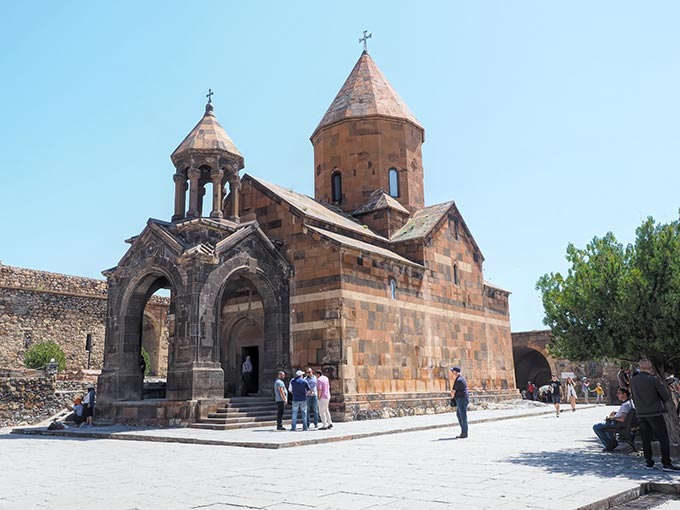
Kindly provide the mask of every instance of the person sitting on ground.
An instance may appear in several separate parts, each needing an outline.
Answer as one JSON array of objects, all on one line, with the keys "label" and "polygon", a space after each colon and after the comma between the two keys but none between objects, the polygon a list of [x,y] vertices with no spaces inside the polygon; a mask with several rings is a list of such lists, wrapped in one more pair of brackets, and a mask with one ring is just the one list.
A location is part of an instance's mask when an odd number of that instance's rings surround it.
[{"label": "person sitting on ground", "polygon": [[78,395],[74,400],[72,408],[68,407],[73,411],[64,421],[72,421],[79,427],[86,421],[86,417],[84,415],[84,406],[82,402],[82,398]]},{"label": "person sitting on ground", "polygon": [[627,388],[619,387],[616,394],[619,400],[623,402],[617,411],[613,411],[604,421],[593,425],[593,430],[602,443],[604,447],[603,451],[609,452],[614,450],[618,445],[615,428],[622,428],[627,416],[634,408],[634,404],[630,397],[630,392]]}]

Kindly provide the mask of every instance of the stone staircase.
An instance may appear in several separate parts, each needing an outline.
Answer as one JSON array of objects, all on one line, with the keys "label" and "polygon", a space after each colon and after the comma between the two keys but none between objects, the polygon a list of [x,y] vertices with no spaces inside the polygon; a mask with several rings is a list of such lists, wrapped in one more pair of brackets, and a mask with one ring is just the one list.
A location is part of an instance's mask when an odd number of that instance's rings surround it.
[{"label": "stone staircase", "polygon": [[[208,417],[187,425],[192,428],[215,430],[229,430],[245,428],[276,426],[276,418],[277,406],[272,396],[248,396],[246,397],[232,397],[225,399],[224,407],[218,408],[216,412],[210,413]],[[284,420],[290,420],[291,414],[291,406],[287,405],[284,412]]]}]

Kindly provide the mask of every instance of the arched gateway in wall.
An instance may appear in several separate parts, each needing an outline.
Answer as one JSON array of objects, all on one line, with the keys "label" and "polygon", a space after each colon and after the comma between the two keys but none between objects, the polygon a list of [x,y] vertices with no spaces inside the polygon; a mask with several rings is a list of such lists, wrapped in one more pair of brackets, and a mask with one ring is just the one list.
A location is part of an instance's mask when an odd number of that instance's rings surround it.
[{"label": "arched gateway in wall", "polygon": [[[229,182],[232,192],[238,188],[243,159],[212,113],[212,105],[208,104],[204,117],[172,155],[176,170],[175,212],[172,223],[151,219],[142,233],[130,240],[131,247],[116,267],[104,273],[108,280],[108,298],[103,371],[98,382],[98,418],[102,420],[149,422],[168,424],[194,419],[202,402],[219,399],[238,390],[243,355],[249,352],[257,361],[256,387],[248,388],[247,393],[270,392],[278,370],[289,368],[290,344],[289,305],[291,268],[284,257],[254,222],[241,223],[237,215],[236,192],[223,201],[225,183]],[[143,375],[140,363],[145,305],[154,292],[162,288],[170,290],[168,317],[169,340],[166,397],[163,402],[143,403]],[[204,186],[211,182],[213,203],[209,218],[202,217]],[[185,211],[187,188],[189,196],[189,210]],[[223,210],[229,211],[228,219],[224,218]]]}]

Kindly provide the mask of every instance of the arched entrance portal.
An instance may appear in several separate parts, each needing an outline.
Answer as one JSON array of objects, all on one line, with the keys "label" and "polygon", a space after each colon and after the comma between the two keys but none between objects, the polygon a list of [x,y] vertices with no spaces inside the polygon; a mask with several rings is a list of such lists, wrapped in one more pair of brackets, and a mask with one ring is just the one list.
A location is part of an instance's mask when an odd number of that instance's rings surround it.
[{"label": "arched entrance portal", "polygon": [[[220,361],[225,377],[225,396],[234,395],[252,395],[261,393],[264,367],[265,333],[265,325],[264,308],[262,298],[255,285],[242,274],[231,279],[224,290],[221,309],[220,348]],[[244,374],[244,363],[248,359],[246,366],[252,369],[249,374]]]},{"label": "arched entrance portal", "polygon": [[545,357],[538,351],[528,347],[518,346],[513,348],[513,355],[515,370],[515,377],[518,388],[526,387],[528,381],[532,381],[536,385],[541,386],[547,384],[551,377],[551,369],[549,364]]},{"label": "arched entrance portal", "polygon": [[[151,273],[138,280],[124,298],[125,315],[123,315],[122,354],[119,359],[119,371],[126,381],[127,400],[143,400],[145,396],[142,348],[149,354],[150,374],[157,376],[165,376],[168,371],[168,362],[171,357],[169,340],[167,335],[168,301],[172,308],[172,286],[165,274]],[[147,394],[147,397],[155,398],[164,397],[164,385],[161,389],[156,388],[152,394]],[[170,294],[170,298],[163,298],[155,294],[160,291],[164,295]]]}]

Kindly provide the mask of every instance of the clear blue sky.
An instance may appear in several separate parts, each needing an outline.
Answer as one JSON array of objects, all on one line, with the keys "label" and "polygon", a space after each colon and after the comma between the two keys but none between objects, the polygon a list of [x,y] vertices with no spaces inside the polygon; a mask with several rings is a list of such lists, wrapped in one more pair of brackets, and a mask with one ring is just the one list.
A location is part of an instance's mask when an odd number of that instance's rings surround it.
[{"label": "clear blue sky", "polygon": [[173,205],[172,152],[202,115],[208,87],[214,89],[215,114],[245,157],[245,172],[313,196],[313,155],[309,138],[362,51],[358,39],[365,28],[373,34],[368,51],[427,131],[424,153],[426,204],[455,200],[484,254],[486,280],[511,291],[512,331],[542,328],[542,307],[534,283],[543,273],[566,270],[565,249],[568,241],[580,246],[610,230],[623,242],[632,241],[635,227],[649,214],[664,222],[675,219],[680,205],[680,65],[680,2],[572,1],[398,2],[333,2],[120,1],[116,2],[5,2],[0,19],[0,119],[0,144],[2,173],[0,259],[4,264],[100,278],[102,270],[115,266],[129,246],[122,241],[141,232],[148,217],[170,220]]}]

